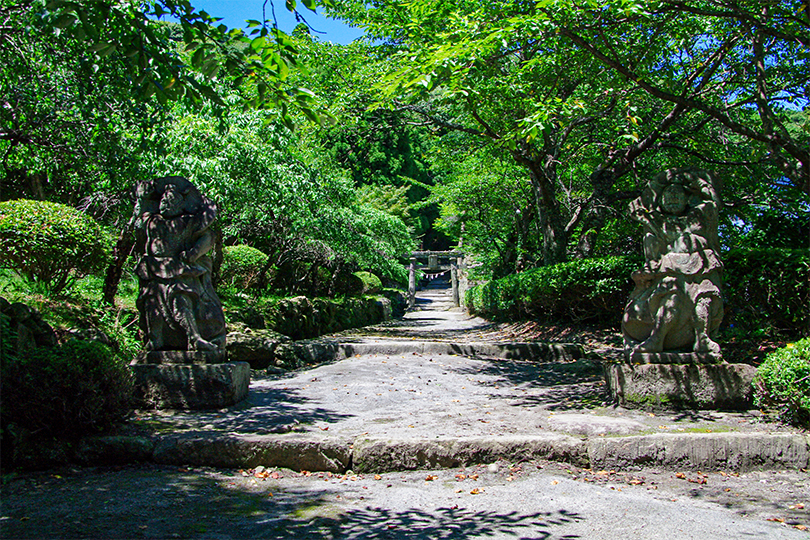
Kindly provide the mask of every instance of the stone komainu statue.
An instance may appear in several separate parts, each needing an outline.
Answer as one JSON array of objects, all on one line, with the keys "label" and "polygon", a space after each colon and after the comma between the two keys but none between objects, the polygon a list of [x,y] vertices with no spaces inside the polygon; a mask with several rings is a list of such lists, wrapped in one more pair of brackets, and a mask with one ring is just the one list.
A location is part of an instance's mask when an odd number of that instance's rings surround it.
[{"label": "stone komainu statue", "polygon": [[709,172],[696,169],[671,169],[657,175],[644,190],[641,196],[630,204],[631,217],[643,223],[645,266],[632,274],[635,286],[625,310],[622,323],[626,355],[631,361],[652,362],[671,362],[658,353],[699,353],[691,356],[703,362],[720,362],[720,348],[714,337],[722,319],[721,276],[722,264],[719,258],[718,211],[721,203]]},{"label": "stone komainu statue", "polygon": [[210,227],[216,216],[217,207],[184,177],[165,177],[142,182],[137,186],[137,198],[133,219],[138,238],[138,244],[145,247],[136,268],[139,281],[138,311],[147,351],[209,351],[216,352],[224,350],[226,331],[222,307],[211,282],[212,260],[207,255],[214,243],[214,236]]}]

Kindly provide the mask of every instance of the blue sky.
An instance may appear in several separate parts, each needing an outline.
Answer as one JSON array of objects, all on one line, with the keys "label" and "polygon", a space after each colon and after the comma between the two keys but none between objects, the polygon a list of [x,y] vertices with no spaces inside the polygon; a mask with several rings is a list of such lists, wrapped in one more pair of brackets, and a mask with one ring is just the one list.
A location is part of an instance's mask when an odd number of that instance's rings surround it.
[{"label": "blue sky", "polygon": [[[222,22],[230,28],[245,28],[245,19],[262,20],[262,10],[263,0],[192,0],[192,4],[199,10],[203,10],[213,17],[223,18]],[[313,29],[321,33],[312,32],[322,41],[328,41],[341,44],[346,44],[363,35],[361,30],[350,27],[339,21],[326,18],[319,13],[315,14],[302,6],[299,0],[299,10]],[[285,9],[284,0],[275,0],[275,11],[280,29],[288,33],[292,31],[297,24],[292,14]],[[271,1],[268,0],[265,14],[267,19],[272,19]]]}]

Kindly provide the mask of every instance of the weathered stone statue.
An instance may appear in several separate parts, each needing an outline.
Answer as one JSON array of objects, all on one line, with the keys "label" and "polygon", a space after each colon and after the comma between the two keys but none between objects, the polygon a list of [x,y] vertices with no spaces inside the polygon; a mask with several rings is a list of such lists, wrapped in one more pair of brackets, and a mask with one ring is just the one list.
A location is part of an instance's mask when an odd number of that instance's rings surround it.
[{"label": "weathered stone statue", "polygon": [[[630,204],[632,218],[643,222],[645,234],[643,244],[646,264],[632,275],[635,286],[625,310],[622,325],[625,343],[625,354],[632,362],[661,363],[710,363],[720,361],[720,347],[713,338],[722,319],[721,276],[722,264],[719,258],[718,215],[720,201],[709,172],[696,169],[670,169],[656,176],[645,189],[640,197]],[[666,353],[692,353],[679,356]]]},{"label": "weathered stone statue", "polygon": [[216,215],[216,206],[184,177],[165,177],[141,183],[138,187],[134,217],[136,229],[144,242],[144,251],[136,268],[140,287],[137,303],[146,351],[224,351],[226,332],[222,307],[211,282],[212,261],[207,255],[215,242],[210,227]]},{"label": "weathered stone statue", "polygon": [[207,254],[215,244],[211,226],[216,216],[217,207],[184,177],[165,177],[142,182],[137,186],[137,199],[132,219],[143,248],[136,270],[139,280],[139,295],[137,301],[140,317],[139,323],[144,336],[144,350],[131,364],[134,380],[134,400],[139,408],[214,409],[231,405],[248,397],[250,366],[245,362],[226,362],[226,326],[222,307],[211,282],[212,261]]}]

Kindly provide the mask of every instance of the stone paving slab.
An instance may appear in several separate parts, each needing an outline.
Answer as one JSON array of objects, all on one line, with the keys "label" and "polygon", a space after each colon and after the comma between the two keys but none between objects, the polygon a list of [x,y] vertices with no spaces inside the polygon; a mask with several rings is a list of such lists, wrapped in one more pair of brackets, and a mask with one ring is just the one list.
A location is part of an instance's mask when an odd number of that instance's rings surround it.
[{"label": "stone paving slab", "polygon": [[216,411],[139,411],[127,436],[87,439],[80,449],[80,460],[100,462],[153,461],[160,463],[230,467],[277,466],[298,470],[342,472],[349,469],[381,471],[446,467],[505,459],[553,459],[590,467],[687,466],[705,470],[745,470],[755,468],[809,468],[808,433],[764,420],[758,412],[687,411],[659,413],[610,406],[602,368],[580,345],[500,343],[476,339],[493,326],[488,321],[470,316],[448,301],[449,291],[431,290],[418,293],[417,308],[400,320],[324,338],[319,348],[302,342],[322,364],[293,372],[253,373],[248,399],[234,406]]},{"label": "stone paving slab", "polygon": [[[370,471],[441,467],[503,459],[556,459],[584,466],[608,468],[648,465],[685,466],[708,470],[747,470],[758,467],[803,469],[808,467],[808,436],[799,430],[763,421],[758,412],[685,411],[661,414],[606,406],[604,381],[596,366],[586,359],[561,363],[542,363],[514,360],[473,358],[463,356],[413,353],[401,355],[373,354],[351,357],[337,362],[287,374],[255,378],[247,401],[224,410],[192,412],[141,412],[134,424],[146,440],[157,441],[146,459],[162,463],[240,467],[259,465],[338,472],[351,468]],[[96,459],[112,452],[127,453],[121,450],[95,450]],[[143,457],[143,449],[135,445],[137,455]]]}]

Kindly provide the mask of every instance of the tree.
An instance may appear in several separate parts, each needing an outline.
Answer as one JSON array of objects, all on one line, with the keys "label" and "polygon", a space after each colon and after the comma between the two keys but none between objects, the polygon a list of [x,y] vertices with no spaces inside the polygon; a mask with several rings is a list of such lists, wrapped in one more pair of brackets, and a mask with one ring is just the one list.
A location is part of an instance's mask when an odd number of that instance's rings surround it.
[{"label": "tree", "polygon": [[439,203],[441,214],[436,226],[451,236],[462,240],[464,250],[475,254],[482,267],[478,272],[496,279],[537,265],[538,245],[537,222],[531,186],[519,166],[507,155],[496,152],[494,156],[491,148],[483,148],[459,164],[456,150],[451,146],[445,150],[444,162],[448,162],[448,176],[433,189],[431,199]]},{"label": "tree", "polygon": [[168,154],[154,170],[154,175],[180,174],[188,177],[203,191],[218,202],[223,232],[228,243],[246,243],[260,249],[269,255],[265,270],[286,267],[294,274],[285,286],[294,292],[299,283],[309,287],[320,268],[328,269],[331,277],[348,268],[370,270],[390,279],[399,280],[404,277],[404,268],[397,261],[414,247],[406,224],[399,218],[362,202],[351,181],[325,158],[320,147],[312,148],[298,137],[279,126],[265,121],[271,112],[251,110],[219,118],[209,107],[195,112],[177,104],[175,111],[177,118],[168,133]]},{"label": "tree", "polygon": [[[738,168],[737,176],[763,175],[777,160],[764,160],[756,155],[740,156],[740,148],[756,143],[734,125],[716,124],[713,115],[687,101],[662,99],[612,67],[577,40],[569,29],[579,17],[592,23],[587,36],[599,36],[626,57],[653,67],[664,63],[671,66],[669,77],[685,77],[692,96],[716,95],[711,61],[702,68],[680,73],[678,57],[699,46],[701,37],[686,39],[693,25],[707,25],[707,20],[678,22],[681,41],[669,41],[666,28],[648,27],[639,10],[646,2],[618,2],[587,10],[563,1],[548,0],[530,4],[506,2],[482,5],[468,2],[429,1],[376,4],[368,8],[347,0],[337,5],[340,13],[395,50],[400,67],[391,71],[380,86],[384,93],[379,105],[409,111],[433,127],[470,134],[509,153],[526,171],[531,182],[543,243],[544,264],[565,260],[575,238],[581,243],[576,250],[587,256],[593,249],[593,232],[602,227],[614,206],[637,195],[637,185],[660,168],[679,165],[686,159]],[[642,47],[626,36],[650,33]],[[625,27],[613,20],[621,15],[637,24]],[[751,121],[742,110],[737,124]]]},{"label": "tree", "polygon": [[[107,3],[101,0],[53,0],[47,3],[41,0],[20,0],[0,10],[6,23],[27,17],[30,26],[43,33],[50,32],[56,36],[67,36],[82,46],[97,66],[111,59],[119,61],[127,71],[133,96],[144,99],[154,96],[160,104],[187,97],[197,100],[205,98],[222,105],[221,97],[212,84],[216,77],[233,79],[236,86],[244,89],[243,104],[255,107],[271,106],[279,111],[283,122],[293,125],[288,108],[293,105],[315,120],[312,93],[305,89],[291,87],[288,83],[289,73],[298,66],[297,53],[292,38],[277,28],[273,20],[248,21],[251,29],[248,37],[241,29],[229,29],[216,18],[196,8],[189,0],[153,0],[146,2]],[[3,37],[21,32],[21,26],[4,24],[1,31]],[[303,5],[311,10],[315,9],[315,0],[304,0]],[[284,5],[296,13],[297,2],[290,0]],[[163,24],[156,20],[164,17],[177,24]]]},{"label": "tree", "polygon": [[[560,3],[546,2],[533,17],[536,23],[550,26],[618,75],[625,77],[651,96],[684,109],[699,111],[714,123],[754,143],[756,152],[766,153],[792,183],[810,194],[810,137],[807,89],[810,82],[810,22],[804,1],[747,0],[743,2],[724,0],[639,0],[634,2],[610,2],[595,9],[571,9]],[[792,112],[800,108],[805,111],[799,122],[792,118]]]},{"label": "tree", "polygon": [[[81,197],[94,196],[82,206],[102,212],[114,202],[127,202],[126,191],[143,173],[143,165],[162,152],[156,135],[166,117],[166,106],[172,100],[208,101],[224,107],[222,96],[236,86],[242,107],[271,108],[279,119],[292,129],[294,110],[313,120],[318,120],[312,92],[289,84],[289,76],[298,63],[293,41],[270,21],[251,21],[250,38],[240,30],[230,30],[186,0],[173,0],[111,4],[98,0],[67,1],[17,0],[0,7],[0,97],[0,145],[6,177],[14,189],[3,192],[5,197],[23,194],[40,198],[55,198],[76,205]],[[123,228],[105,284],[105,299],[112,303],[123,264],[132,245],[131,230]],[[157,22],[163,15],[175,19],[176,23]],[[286,7],[294,11],[297,3],[290,0]],[[312,10],[315,4],[306,0],[303,5]]]},{"label": "tree", "polygon": [[110,61],[97,65],[76,42],[63,35],[53,36],[39,28],[31,11],[6,12],[0,32],[0,144],[4,182],[3,198],[23,197],[41,199],[55,199],[75,206],[99,186],[105,186],[107,193],[117,191],[130,182],[129,178],[138,175],[138,153],[145,151],[151,128],[160,118],[159,112],[147,103],[133,103],[130,98],[126,75],[119,64]]}]

